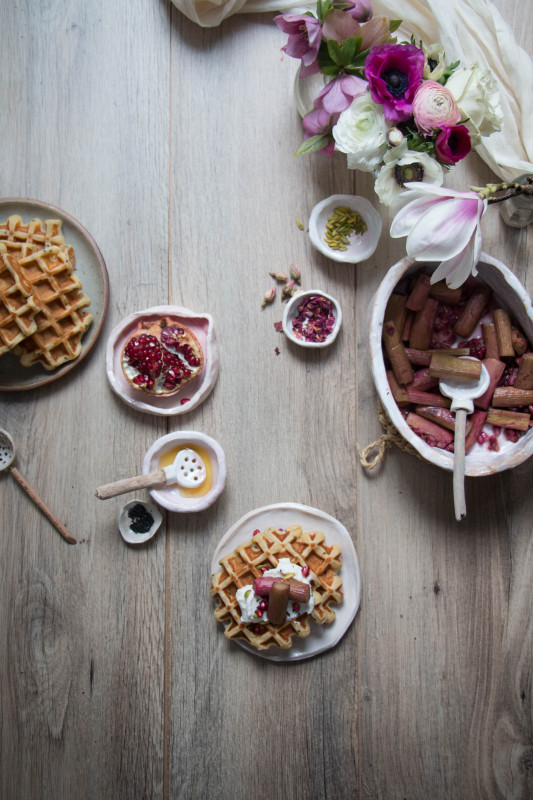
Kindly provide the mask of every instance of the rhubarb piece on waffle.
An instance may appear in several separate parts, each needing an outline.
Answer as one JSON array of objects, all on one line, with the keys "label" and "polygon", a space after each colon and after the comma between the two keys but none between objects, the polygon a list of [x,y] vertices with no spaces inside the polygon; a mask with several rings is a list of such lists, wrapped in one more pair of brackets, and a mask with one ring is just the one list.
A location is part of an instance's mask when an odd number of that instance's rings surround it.
[{"label": "rhubarb piece on waffle", "polygon": [[14,349],[21,341],[37,331],[37,324],[35,320],[36,313],[40,307],[40,303],[33,298],[31,286],[22,275],[17,261],[9,256],[5,244],[0,241],[0,356]]},{"label": "rhubarb piece on waffle", "polygon": [[[291,648],[294,635],[304,639],[311,633],[311,619],[319,625],[334,622],[335,612],[332,606],[343,602],[342,580],[338,574],[342,566],[341,549],[337,544],[327,545],[323,531],[304,532],[300,525],[293,525],[285,529],[268,528],[261,532],[256,532],[253,537],[220,560],[221,571],[212,576],[210,594],[218,602],[214,614],[216,619],[224,624],[227,639],[242,640],[260,650],[275,646],[285,649]],[[257,611],[251,613],[248,608],[244,614],[237,596],[238,590],[244,590],[244,596],[253,591],[253,581],[271,570],[278,571],[281,560],[290,560],[297,574],[307,576],[310,581],[312,594],[311,611],[300,614],[288,613],[284,623],[275,625],[268,621],[268,605],[262,597],[248,599],[257,600]],[[291,579],[292,573],[284,573],[285,579]],[[295,603],[289,603],[289,611],[294,608]]]},{"label": "rhubarb piece on waffle", "polygon": [[[48,371],[78,357],[82,350],[81,340],[93,320],[92,314],[85,310],[90,303],[90,299],[82,290],[81,280],[73,273],[75,263],[74,252],[71,246],[50,246],[19,259],[18,264],[23,277],[31,287],[34,298],[41,304],[35,316],[37,331],[22,341],[16,350],[21,362],[26,367],[40,362]],[[12,263],[16,259],[8,255]]]},{"label": "rhubarb piece on waffle", "polygon": [[0,242],[4,243],[8,251],[19,257],[24,246],[28,246],[34,250],[40,250],[50,245],[59,246],[66,242],[62,233],[62,221],[57,219],[47,220],[43,223],[39,218],[35,218],[25,224],[19,215],[12,215],[5,221],[0,223]]},{"label": "rhubarb piece on waffle", "polygon": [[141,321],[134,332],[125,341],[121,356],[121,364],[124,376],[133,388],[152,395],[173,395],[197,377],[203,368],[204,358],[201,346],[193,332],[180,322],[178,323],[166,318],[162,318],[156,321]]}]

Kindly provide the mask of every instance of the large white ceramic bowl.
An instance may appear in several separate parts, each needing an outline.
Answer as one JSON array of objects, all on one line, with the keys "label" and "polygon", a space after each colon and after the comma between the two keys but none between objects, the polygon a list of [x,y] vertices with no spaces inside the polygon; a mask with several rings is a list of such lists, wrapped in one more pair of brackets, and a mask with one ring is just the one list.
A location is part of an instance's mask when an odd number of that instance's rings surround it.
[{"label": "large white ceramic bowl", "polygon": [[[369,337],[371,368],[374,381],[379,397],[393,425],[410,445],[427,461],[453,472],[453,454],[439,448],[429,446],[408,427],[392,395],[387,379],[382,347],[382,330],[386,305],[389,297],[400,281],[407,275],[420,269],[421,263],[404,258],[390,268],[375,294],[369,310]],[[533,308],[527,292],[513,273],[498,260],[482,252],[478,267],[478,279],[490,286],[494,294],[517,322],[531,344],[533,344]],[[533,427],[515,444],[501,437],[500,450],[495,452],[476,444],[465,458],[465,474],[469,476],[483,476],[510,469],[524,462],[533,452]],[[439,265],[423,265],[428,272]]]}]

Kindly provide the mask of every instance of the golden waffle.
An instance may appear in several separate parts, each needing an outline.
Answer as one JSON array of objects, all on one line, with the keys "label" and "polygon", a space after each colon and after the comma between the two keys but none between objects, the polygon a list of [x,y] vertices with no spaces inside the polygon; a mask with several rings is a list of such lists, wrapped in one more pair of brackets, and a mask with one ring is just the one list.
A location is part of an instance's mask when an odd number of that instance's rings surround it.
[{"label": "golden waffle", "polygon": [[16,260],[11,258],[7,253],[7,249],[4,243],[0,242],[0,356],[14,348],[24,339],[37,331],[37,324],[35,320],[35,315],[40,306],[33,296],[30,284],[24,279]]},{"label": "golden waffle", "polygon": [[[342,567],[341,550],[338,545],[327,545],[323,531],[303,532],[301,525],[293,525],[286,529],[267,528],[220,560],[221,571],[212,576],[210,594],[219,602],[214,613],[216,619],[224,624],[226,638],[244,640],[258,649],[266,649],[273,645],[287,650],[291,647],[293,636],[304,638],[310,634],[310,617],[318,624],[334,622],[335,613],[330,605],[343,603],[342,580],[337,574]],[[262,575],[261,566],[275,567],[281,558],[287,558],[303,567],[308,566],[313,574],[312,588],[315,604],[313,611],[275,627],[270,623],[246,623],[241,621],[241,612],[236,597],[237,589],[252,583],[254,579]]]},{"label": "golden waffle", "polygon": [[[22,341],[16,350],[22,364],[27,367],[39,361],[48,371],[79,356],[81,352],[81,339],[93,320],[92,314],[84,310],[90,303],[90,299],[82,290],[81,280],[73,273],[75,262],[73,249],[69,246],[50,246],[19,259],[18,264],[21,274],[30,286],[34,297],[41,306],[35,316],[37,331]],[[7,255],[8,259],[15,261],[14,257]]]},{"label": "golden waffle", "polygon": [[4,222],[0,222],[0,241],[6,245],[8,251],[19,257],[20,252],[26,244],[36,249],[42,249],[50,244],[58,246],[64,244],[65,240],[62,234],[62,221],[55,219],[45,221],[44,226],[40,219],[36,218],[25,224],[19,215],[12,215]]}]

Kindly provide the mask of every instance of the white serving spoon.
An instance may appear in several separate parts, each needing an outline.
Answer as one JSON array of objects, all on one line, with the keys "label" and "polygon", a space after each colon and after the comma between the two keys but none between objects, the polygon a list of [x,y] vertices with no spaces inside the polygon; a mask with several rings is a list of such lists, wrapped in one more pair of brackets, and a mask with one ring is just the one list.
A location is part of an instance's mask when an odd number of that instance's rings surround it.
[{"label": "white serving spoon", "polygon": [[142,488],[151,488],[159,485],[176,483],[180,486],[187,488],[196,488],[202,485],[206,478],[206,466],[203,460],[197,452],[190,448],[186,448],[179,451],[172,464],[163,468],[159,471],[140,476],[125,479],[99,487],[95,491],[95,496],[101,499],[106,499]]},{"label": "white serving spoon", "polygon": [[455,515],[458,522],[466,516],[466,505],[464,487],[465,463],[465,439],[466,417],[473,412],[474,408],[473,400],[479,397],[487,391],[490,383],[490,377],[486,368],[482,363],[481,374],[478,381],[440,381],[439,385],[441,393],[452,400],[451,409],[455,414],[454,453],[453,486]]},{"label": "white serving spoon", "polygon": [[4,430],[0,428],[0,472],[9,468],[12,475],[28,495],[56,528],[63,538],[70,544],[75,544],[78,542],[62,522],[58,519],[39,496],[33,488],[13,465],[16,453],[14,442],[10,435]]}]

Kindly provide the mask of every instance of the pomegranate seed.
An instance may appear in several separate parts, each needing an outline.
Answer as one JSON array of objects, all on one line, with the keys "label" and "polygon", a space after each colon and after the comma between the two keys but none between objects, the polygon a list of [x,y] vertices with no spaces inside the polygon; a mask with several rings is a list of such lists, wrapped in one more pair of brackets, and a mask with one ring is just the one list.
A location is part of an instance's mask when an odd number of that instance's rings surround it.
[{"label": "pomegranate seed", "polygon": [[292,605],[294,611],[297,612],[300,610],[300,606],[299,603],[295,602]]},{"label": "pomegranate seed", "polygon": [[305,578],[306,577],[309,575],[310,569],[308,566],[306,566],[302,568],[302,574]]},{"label": "pomegranate seed", "polygon": [[190,402],[190,398],[182,398],[180,402],[182,406],[183,405],[187,403]]},{"label": "pomegranate seed", "polygon": [[260,530],[258,529],[256,529],[254,530],[252,535],[255,536],[260,533]]}]

